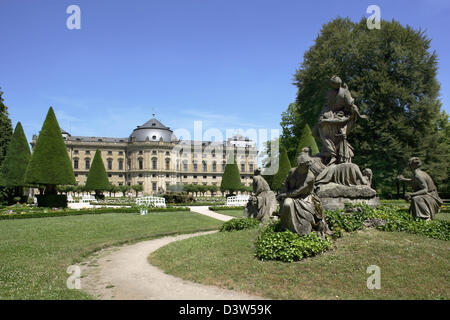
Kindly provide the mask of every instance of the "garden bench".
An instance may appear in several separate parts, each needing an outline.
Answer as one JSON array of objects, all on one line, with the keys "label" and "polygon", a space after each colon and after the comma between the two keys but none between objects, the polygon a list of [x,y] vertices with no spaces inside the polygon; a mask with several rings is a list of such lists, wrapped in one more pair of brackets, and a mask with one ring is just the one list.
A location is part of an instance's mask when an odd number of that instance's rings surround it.
[{"label": "garden bench", "polygon": [[245,206],[247,203],[249,199],[249,196],[247,195],[237,195],[239,196],[234,196],[228,197],[226,202],[226,206]]}]

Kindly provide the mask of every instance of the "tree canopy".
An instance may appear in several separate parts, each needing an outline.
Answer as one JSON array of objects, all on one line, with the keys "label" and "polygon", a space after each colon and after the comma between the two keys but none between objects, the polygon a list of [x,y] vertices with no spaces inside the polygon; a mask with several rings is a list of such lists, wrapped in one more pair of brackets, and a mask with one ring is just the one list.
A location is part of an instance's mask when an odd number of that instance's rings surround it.
[{"label": "tree canopy", "polygon": [[355,151],[354,162],[363,168],[370,167],[374,174],[374,185],[380,193],[394,193],[397,186],[396,175],[406,173],[408,159],[412,156],[418,156],[423,160],[425,169],[433,178],[441,191],[444,187],[449,175],[448,160],[450,156],[448,115],[440,109],[439,91],[440,87],[436,79],[437,67],[437,54],[431,51],[431,41],[423,31],[405,27],[395,21],[381,21],[381,29],[368,30],[365,17],[358,24],[347,19],[337,18],[323,26],[314,44],[304,55],[303,61],[295,76],[295,83],[298,88],[296,101],[282,115],[282,144],[291,149],[295,148],[307,123],[312,128],[316,123],[322,108],[326,103],[326,93],[329,88],[329,80],[332,75],[337,75],[348,85],[356,104],[362,113],[369,116],[369,121],[357,121],[348,138]]},{"label": "tree canopy", "polygon": [[18,122],[14,131],[11,141],[10,141],[4,162],[0,170],[0,185],[7,187],[21,187],[26,186],[25,179],[25,174],[31,155],[30,149],[24,132],[21,123]]},{"label": "tree canopy", "polygon": [[56,185],[73,185],[76,183],[72,166],[61,131],[52,107],[50,107],[47,115],[32,152],[31,158],[25,174],[25,182],[34,185],[47,185],[46,192],[56,193]]},{"label": "tree canopy", "polygon": [[88,190],[92,190],[97,192],[100,191],[105,191],[110,189],[110,185],[104,164],[102,159],[100,150],[97,149],[90,168],[86,182],[85,187]]}]

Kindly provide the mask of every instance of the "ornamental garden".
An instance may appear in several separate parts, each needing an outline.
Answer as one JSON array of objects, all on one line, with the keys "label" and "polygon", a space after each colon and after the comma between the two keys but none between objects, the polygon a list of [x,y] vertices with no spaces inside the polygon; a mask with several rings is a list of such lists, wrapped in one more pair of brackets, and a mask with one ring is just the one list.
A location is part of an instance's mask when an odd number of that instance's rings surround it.
[{"label": "ornamental garden", "polygon": [[[0,298],[5,299],[99,299],[88,290],[68,288],[66,268],[75,265],[96,268],[95,263],[85,263],[108,248],[122,249],[147,240],[183,234],[212,231],[165,245],[148,255],[148,263],[178,278],[270,299],[450,299],[450,285],[448,280],[450,228],[449,187],[450,128],[447,114],[440,109],[436,56],[429,51],[430,41],[423,33],[397,23],[384,21],[380,32],[368,34],[364,21],[357,23],[339,18],[324,25],[315,43],[305,54],[303,63],[295,75],[297,98],[281,116],[282,135],[278,138],[279,150],[272,148],[275,141],[267,142],[267,151],[278,164],[277,173],[266,175],[263,169],[272,163],[264,162],[249,175],[247,167],[238,167],[238,156],[231,153],[224,163],[219,184],[174,183],[149,195],[143,184],[112,184],[100,149],[96,150],[83,184],[77,184],[74,166],[53,108],[49,108],[44,122],[31,151],[20,122],[13,128],[0,91]],[[381,270],[381,282],[370,288],[367,271],[374,266]],[[137,200],[150,196],[164,199],[161,206]],[[85,200],[86,206],[75,209],[70,204]],[[394,42],[396,51],[385,44]],[[243,202],[231,206],[231,199]]]}]

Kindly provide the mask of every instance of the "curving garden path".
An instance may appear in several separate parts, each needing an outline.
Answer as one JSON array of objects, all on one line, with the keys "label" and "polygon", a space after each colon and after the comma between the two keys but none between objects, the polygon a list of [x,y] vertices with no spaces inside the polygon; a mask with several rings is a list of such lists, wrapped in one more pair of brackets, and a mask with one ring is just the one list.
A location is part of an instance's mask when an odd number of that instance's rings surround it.
[{"label": "curving garden path", "polygon": [[[218,231],[198,233],[164,237],[121,247],[108,248],[94,255],[87,261],[80,264],[81,270],[81,289],[99,299],[107,299],[136,300],[141,299],[182,300],[254,300],[263,298],[212,286],[207,286],[184,280],[167,274],[148,262],[148,256],[158,249],[172,242],[198,236],[210,234]],[[232,217],[216,213],[205,207],[191,207],[192,211],[224,221],[232,219]]]}]

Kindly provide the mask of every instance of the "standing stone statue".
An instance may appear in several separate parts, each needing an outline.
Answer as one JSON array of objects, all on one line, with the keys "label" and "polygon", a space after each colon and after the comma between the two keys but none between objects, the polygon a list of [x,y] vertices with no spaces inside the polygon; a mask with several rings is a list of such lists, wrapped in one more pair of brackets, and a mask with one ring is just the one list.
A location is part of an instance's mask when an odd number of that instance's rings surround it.
[{"label": "standing stone statue", "polygon": [[429,220],[433,220],[435,216],[439,212],[443,202],[440,198],[437,192],[437,189],[431,177],[425,172],[420,169],[422,163],[420,159],[416,157],[414,157],[409,160],[409,166],[413,173],[412,179],[406,179],[401,175],[397,177],[401,181],[410,182],[414,192],[406,195],[406,199],[407,201],[411,200],[411,204],[409,210],[413,217]]},{"label": "standing stone statue", "polygon": [[354,101],[346,84],[342,84],[342,80],[337,76],[333,76],[330,80],[331,88],[327,94],[327,105],[325,105],[319,117],[317,125],[313,128],[313,135],[321,139],[323,147],[322,146],[321,155],[324,159],[324,163],[328,165],[336,163],[349,163],[354,155],[352,146],[348,143],[347,138],[351,128],[354,124],[357,118],[368,118],[364,115],[360,115],[358,108],[354,103]]},{"label": "standing stone statue", "polygon": [[281,223],[285,228],[302,236],[307,234],[314,230],[318,232],[323,236],[330,231],[325,221],[325,215],[321,205],[320,199],[314,194],[314,190],[315,176],[313,172],[310,168],[313,162],[310,156],[305,152],[301,152],[297,160],[298,164],[296,168],[291,169],[277,198],[281,202],[280,213]]},{"label": "standing stone statue", "polygon": [[254,171],[253,182],[253,192],[249,199],[246,207],[244,211],[244,217],[248,218],[249,217],[255,218],[259,220],[263,223],[269,221],[272,215],[276,211],[277,203],[275,193],[271,191],[269,186],[265,179],[261,175],[261,169],[259,168]]}]

